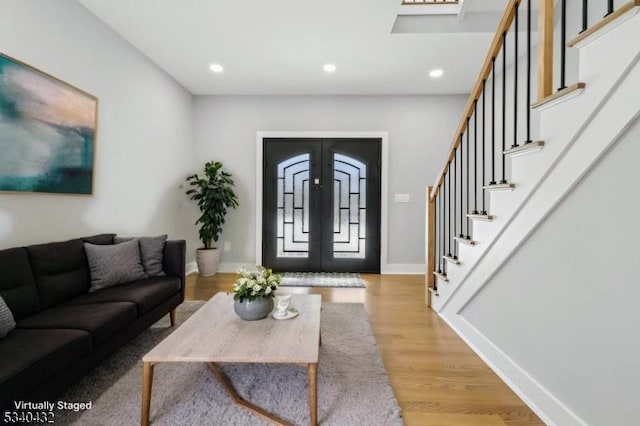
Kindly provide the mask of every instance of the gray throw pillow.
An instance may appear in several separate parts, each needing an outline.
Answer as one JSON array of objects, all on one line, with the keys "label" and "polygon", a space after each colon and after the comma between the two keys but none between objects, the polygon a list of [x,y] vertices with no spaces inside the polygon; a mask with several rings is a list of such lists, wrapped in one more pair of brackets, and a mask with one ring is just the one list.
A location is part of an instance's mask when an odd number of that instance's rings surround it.
[{"label": "gray throw pillow", "polygon": [[0,295],[0,339],[3,338],[11,331],[15,328],[16,324],[12,313],[2,297]]},{"label": "gray throw pillow", "polygon": [[84,243],[85,251],[87,256],[91,278],[90,292],[120,284],[131,282],[148,277],[144,270],[141,260],[139,246],[137,240],[133,240],[121,244],[107,245],[96,245],[88,243]]},{"label": "gray throw pillow", "polygon": [[150,276],[162,276],[166,275],[163,271],[163,262],[164,248],[168,237],[166,234],[153,237],[114,237],[114,243],[118,244],[136,239],[139,241],[140,252],[143,266],[146,273]]}]

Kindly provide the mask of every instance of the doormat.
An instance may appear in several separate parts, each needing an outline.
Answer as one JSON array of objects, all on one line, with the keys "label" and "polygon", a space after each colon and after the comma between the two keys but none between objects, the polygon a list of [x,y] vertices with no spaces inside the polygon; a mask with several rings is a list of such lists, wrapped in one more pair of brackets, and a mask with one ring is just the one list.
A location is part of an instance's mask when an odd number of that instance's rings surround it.
[{"label": "doormat", "polygon": [[343,273],[321,272],[317,273],[313,272],[288,272],[283,274],[283,278],[280,284],[281,286],[300,287],[326,287],[349,288],[365,288],[365,282],[358,273]]}]

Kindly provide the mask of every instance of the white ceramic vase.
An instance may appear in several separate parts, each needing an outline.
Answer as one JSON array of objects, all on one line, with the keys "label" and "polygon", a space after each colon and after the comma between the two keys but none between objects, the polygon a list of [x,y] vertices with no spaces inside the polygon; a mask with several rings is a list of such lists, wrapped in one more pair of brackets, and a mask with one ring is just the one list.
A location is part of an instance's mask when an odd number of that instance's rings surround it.
[{"label": "white ceramic vase", "polygon": [[220,262],[221,250],[217,248],[213,248],[209,249],[197,249],[196,254],[196,261],[198,269],[199,276],[212,276],[216,274],[218,270],[218,267]]}]

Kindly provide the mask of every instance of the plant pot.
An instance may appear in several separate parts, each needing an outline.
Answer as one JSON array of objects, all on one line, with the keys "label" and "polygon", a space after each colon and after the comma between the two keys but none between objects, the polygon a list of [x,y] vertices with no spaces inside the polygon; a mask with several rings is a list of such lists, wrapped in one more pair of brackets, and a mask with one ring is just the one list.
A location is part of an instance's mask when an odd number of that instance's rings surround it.
[{"label": "plant pot", "polygon": [[252,301],[248,299],[239,300],[235,300],[234,306],[234,310],[240,318],[247,321],[260,320],[266,318],[273,309],[273,301],[272,297],[259,297]]},{"label": "plant pot", "polygon": [[198,269],[199,276],[214,276],[217,272],[220,261],[221,251],[217,248],[213,248],[211,249],[197,249],[196,254],[196,261]]}]

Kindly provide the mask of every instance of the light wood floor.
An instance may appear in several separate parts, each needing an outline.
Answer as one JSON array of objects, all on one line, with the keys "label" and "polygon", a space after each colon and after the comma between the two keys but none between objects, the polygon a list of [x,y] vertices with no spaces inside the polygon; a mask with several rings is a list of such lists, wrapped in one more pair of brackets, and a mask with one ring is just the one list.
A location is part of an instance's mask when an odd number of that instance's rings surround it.
[{"label": "light wood floor", "polygon": [[[507,425],[528,426],[544,424],[435,313],[426,307],[424,301],[424,277],[401,275],[362,275],[367,283],[367,289],[305,288],[281,287],[279,293],[306,293],[321,294],[324,301],[347,303],[351,302],[364,303],[388,374],[396,396],[402,408],[405,424],[424,426],[502,426]],[[187,278],[186,295],[187,300],[207,300],[219,291],[231,291],[235,276],[231,274],[219,274],[213,277],[203,278],[193,274]]]}]

